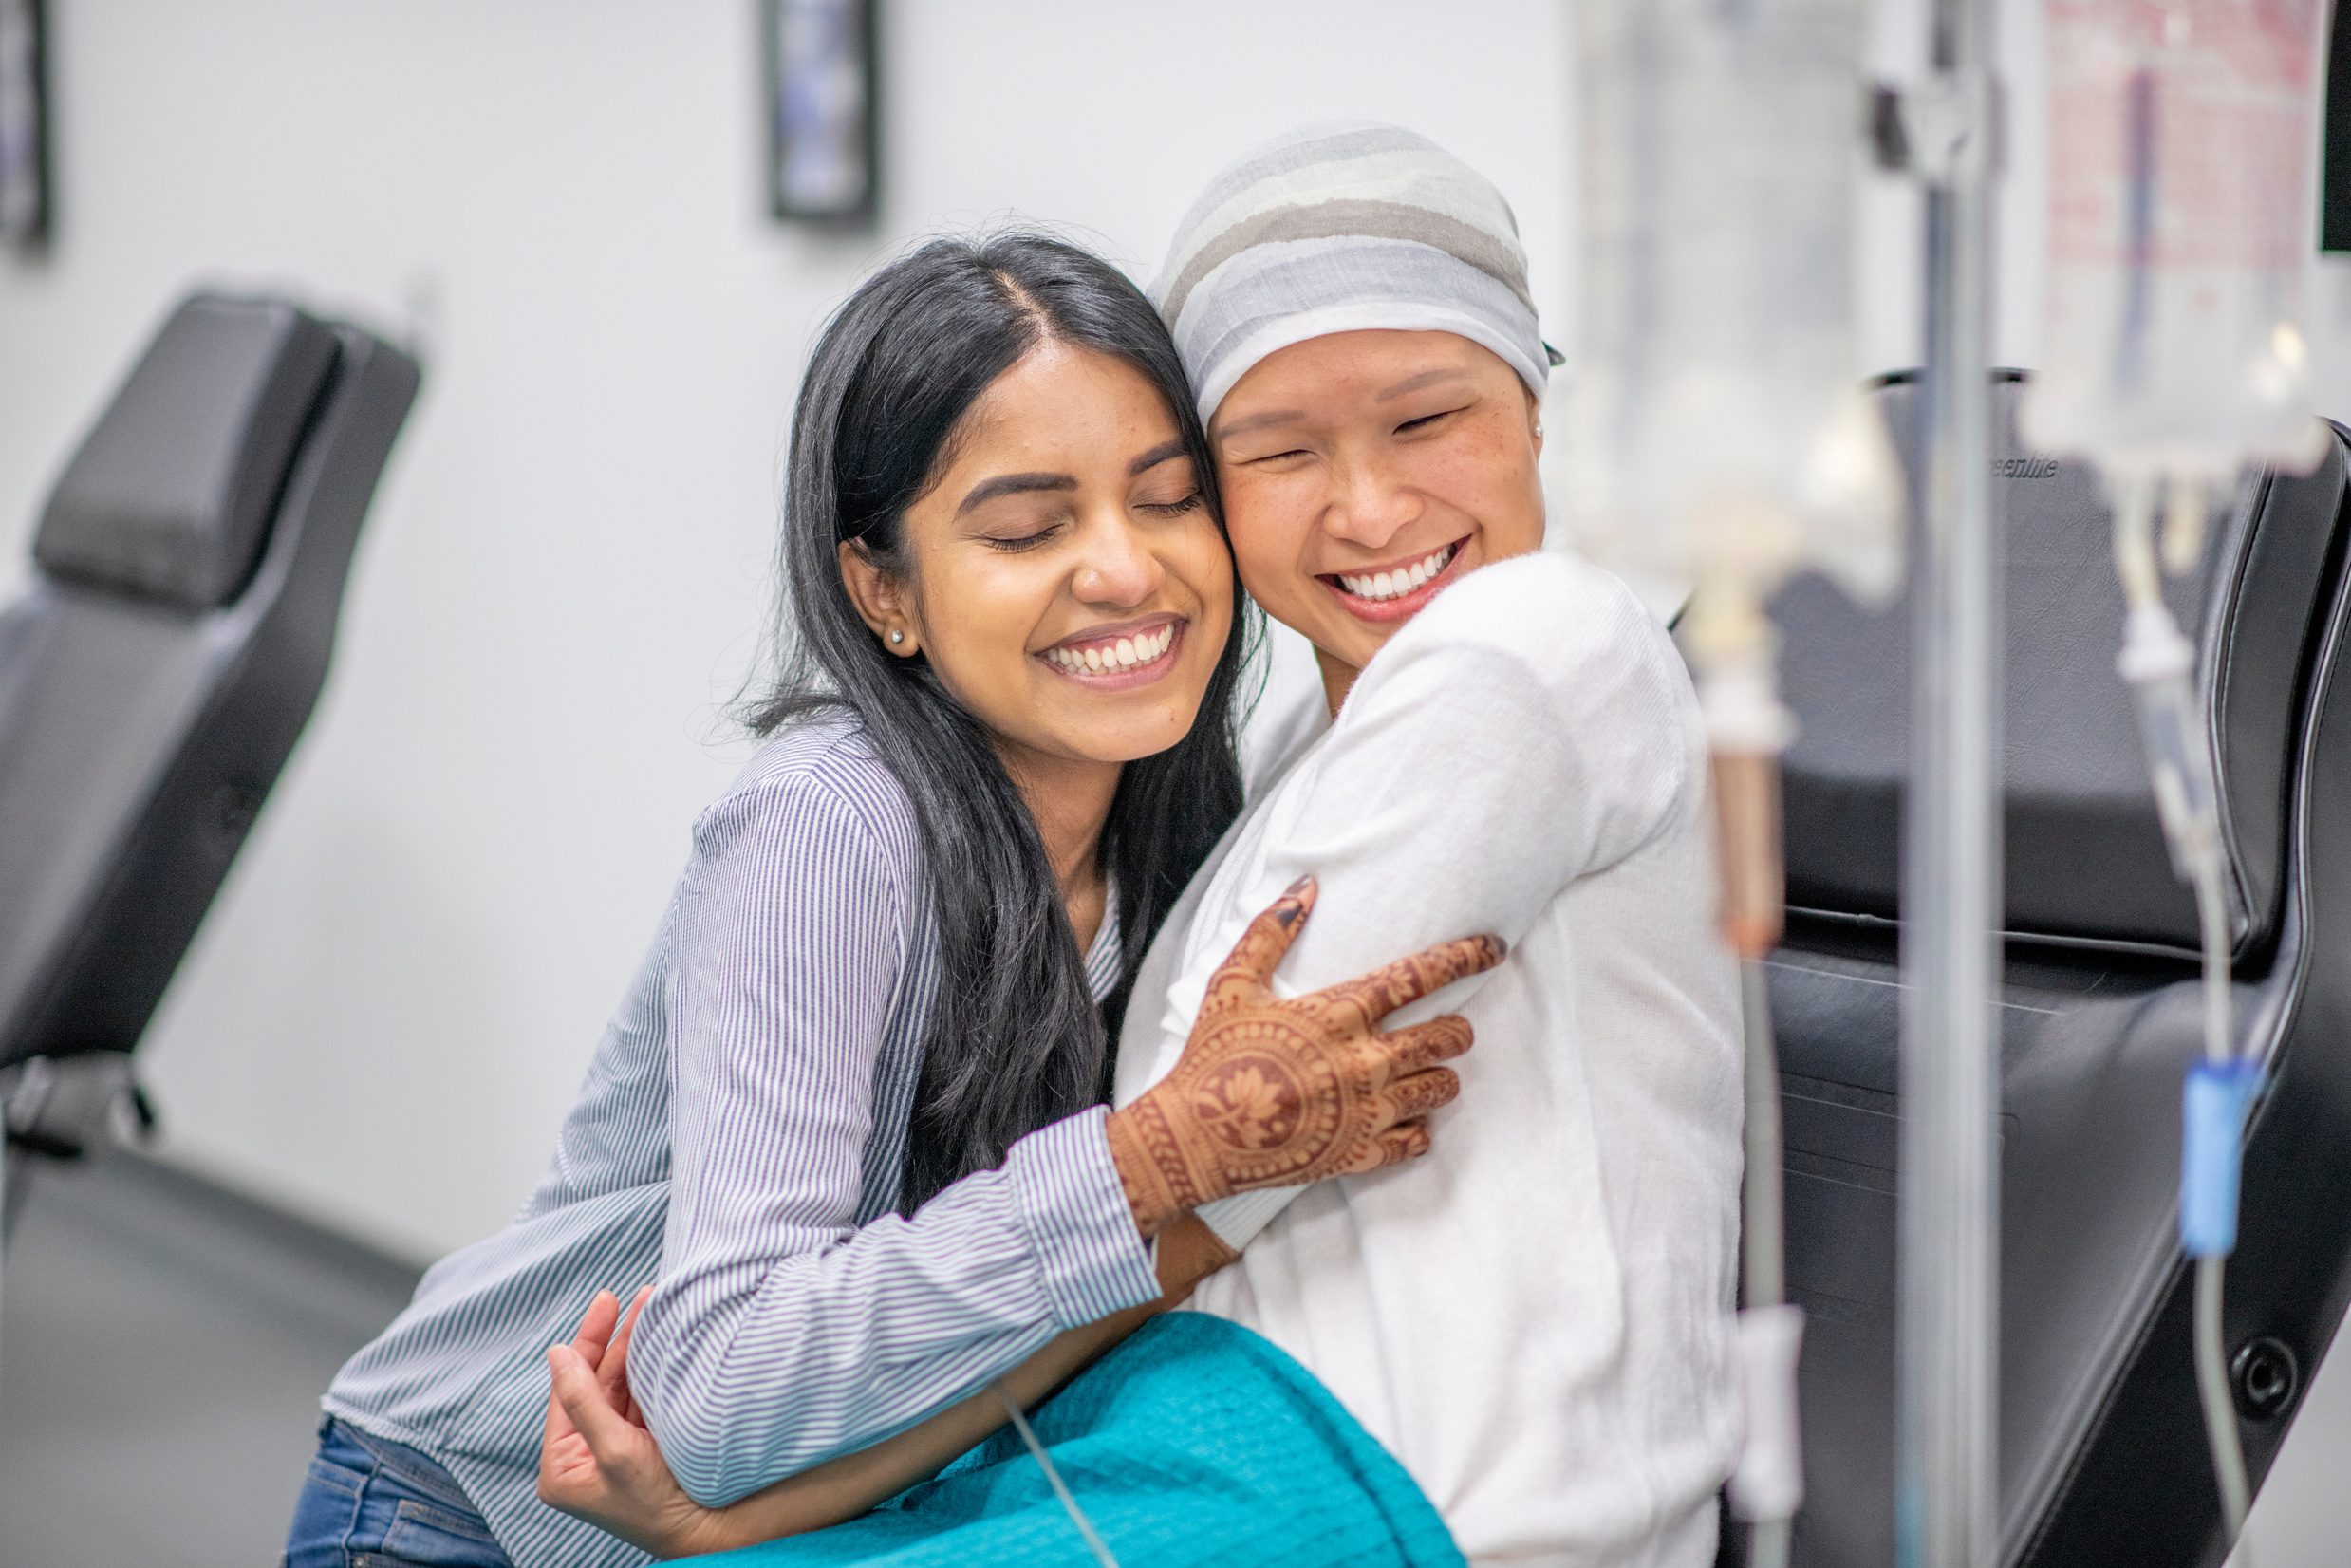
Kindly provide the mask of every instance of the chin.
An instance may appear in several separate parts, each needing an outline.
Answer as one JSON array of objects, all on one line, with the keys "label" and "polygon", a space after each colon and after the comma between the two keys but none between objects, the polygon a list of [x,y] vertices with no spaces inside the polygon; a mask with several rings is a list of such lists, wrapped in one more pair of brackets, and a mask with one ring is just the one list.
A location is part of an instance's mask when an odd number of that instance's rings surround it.
[{"label": "chin", "polygon": [[1070,754],[1093,762],[1120,764],[1138,761],[1171,749],[1182,741],[1191,727],[1188,723],[1181,726],[1151,725],[1131,727],[1122,726],[1065,738]]}]

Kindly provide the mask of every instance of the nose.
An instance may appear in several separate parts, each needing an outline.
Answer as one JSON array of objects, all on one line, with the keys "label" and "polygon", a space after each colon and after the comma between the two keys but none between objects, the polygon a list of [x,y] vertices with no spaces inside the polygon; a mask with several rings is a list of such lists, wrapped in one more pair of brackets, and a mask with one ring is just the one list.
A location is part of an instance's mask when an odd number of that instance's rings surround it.
[{"label": "nose", "polygon": [[1108,508],[1089,528],[1083,555],[1072,580],[1072,591],[1083,604],[1128,610],[1144,603],[1157,592],[1165,576],[1164,569],[1141,533],[1122,511]]},{"label": "nose", "polygon": [[1424,512],[1423,499],[1388,465],[1370,454],[1347,454],[1331,465],[1331,488],[1321,524],[1328,534],[1374,551],[1383,549]]}]

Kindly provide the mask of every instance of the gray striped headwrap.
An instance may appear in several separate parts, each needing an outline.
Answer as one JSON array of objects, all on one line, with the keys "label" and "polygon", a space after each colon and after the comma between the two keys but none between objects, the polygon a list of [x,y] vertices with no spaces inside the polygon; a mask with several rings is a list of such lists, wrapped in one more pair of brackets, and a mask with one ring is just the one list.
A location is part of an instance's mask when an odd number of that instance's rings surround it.
[{"label": "gray striped headwrap", "polygon": [[1541,340],[1513,213],[1495,186],[1427,139],[1401,127],[1367,121],[1321,123],[1288,132],[1251,150],[1218,175],[1183,220],[1149,293],[1173,332],[1205,422],[1246,370],[1278,349],[1319,336],[1360,329],[1442,330],[1466,337],[1502,357],[1539,397],[1556,356]]}]

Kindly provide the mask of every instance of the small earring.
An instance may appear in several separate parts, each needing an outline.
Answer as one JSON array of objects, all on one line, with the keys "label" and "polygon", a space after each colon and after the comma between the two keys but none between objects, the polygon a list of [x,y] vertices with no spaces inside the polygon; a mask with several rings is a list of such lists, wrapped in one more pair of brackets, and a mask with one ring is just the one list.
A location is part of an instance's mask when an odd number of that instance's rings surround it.
[{"label": "small earring", "polygon": [[892,630],[889,635],[892,644],[902,644],[904,640],[904,632],[900,630]]},{"label": "small earring", "polygon": [[1538,421],[1534,426],[1534,435],[1539,438],[1544,436],[1544,427],[1541,422]]}]

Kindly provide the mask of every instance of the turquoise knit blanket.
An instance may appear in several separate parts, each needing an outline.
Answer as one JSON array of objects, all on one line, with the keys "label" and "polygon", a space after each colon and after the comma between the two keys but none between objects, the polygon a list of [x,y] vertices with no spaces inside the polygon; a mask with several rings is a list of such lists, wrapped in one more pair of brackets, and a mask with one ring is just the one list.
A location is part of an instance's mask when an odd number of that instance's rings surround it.
[{"label": "turquoise knit blanket", "polygon": [[[1171,1313],[1155,1318],[1030,1414],[1033,1427],[1081,1507],[1122,1568],[1433,1568],[1464,1565],[1440,1516],[1404,1470],[1303,1368],[1257,1334],[1199,1313]],[[1017,1434],[1007,1428],[927,1481],[843,1526],[689,1561],[733,1568],[803,1568],[840,1564],[886,1564],[890,1568],[982,1568],[993,1563],[1091,1568],[1095,1560]]]}]

